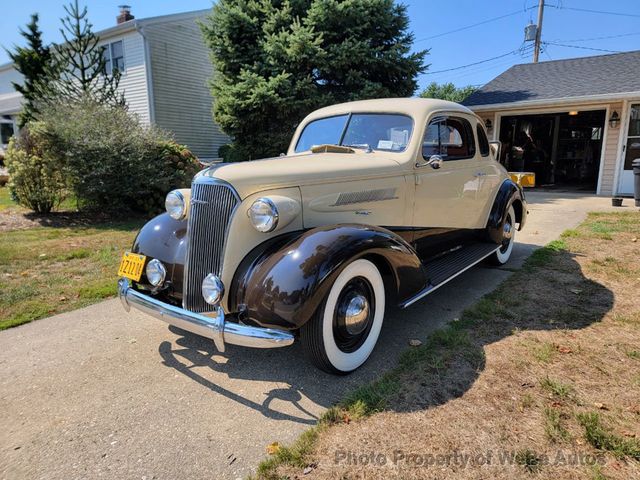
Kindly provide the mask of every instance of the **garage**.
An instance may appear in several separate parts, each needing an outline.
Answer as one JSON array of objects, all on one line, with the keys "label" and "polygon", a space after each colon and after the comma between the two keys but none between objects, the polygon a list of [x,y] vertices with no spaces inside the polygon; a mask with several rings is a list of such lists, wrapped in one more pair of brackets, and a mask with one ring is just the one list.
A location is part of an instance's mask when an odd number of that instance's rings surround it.
[{"label": "garage", "polygon": [[462,101],[481,118],[491,139],[502,142],[500,161],[511,171],[530,171],[536,174],[536,187],[566,192],[587,193],[610,196],[628,196],[633,194],[632,160],[640,156],[640,51],[514,65]]},{"label": "garage", "polygon": [[500,160],[510,172],[534,172],[537,186],[551,189],[572,190],[596,193],[603,148],[603,135],[606,118],[606,110],[574,111],[532,115],[508,115],[500,118],[499,139],[502,144]]}]

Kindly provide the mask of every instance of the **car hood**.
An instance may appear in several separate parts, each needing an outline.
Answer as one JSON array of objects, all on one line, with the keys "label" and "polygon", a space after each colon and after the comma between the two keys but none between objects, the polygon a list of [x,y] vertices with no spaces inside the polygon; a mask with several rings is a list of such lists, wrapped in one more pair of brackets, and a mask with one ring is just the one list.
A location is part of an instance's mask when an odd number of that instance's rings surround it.
[{"label": "car hood", "polygon": [[277,188],[347,181],[351,179],[362,179],[379,177],[398,172],[401,162],[393,157],[395,153],[358,151],[354,153],[309,153],[271,158],[267,159],[234,163],[224,163],[205,169],[197,175],[220,179],[230,183],[243,199],[254,193]]}]

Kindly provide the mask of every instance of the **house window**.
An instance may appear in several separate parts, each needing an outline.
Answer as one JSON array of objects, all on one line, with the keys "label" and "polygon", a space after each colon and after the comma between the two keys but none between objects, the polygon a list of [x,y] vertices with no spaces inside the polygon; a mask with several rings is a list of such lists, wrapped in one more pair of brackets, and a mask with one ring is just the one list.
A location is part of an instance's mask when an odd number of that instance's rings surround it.
[{"label": "house window", "polygon": [[4,147],[8,144],[10,139],[15,133],[14,125],[13,121],[9,122],[2,121],[0,124],[0,146]]},{"label": "house window", "polygon": [[105,65],[105,69],[108,74],[112,74],[114,70],[118,70],[120,72],[124,72],[124,60],[123,41],[121,40],[119,41],[113,42],[104,46]]}]

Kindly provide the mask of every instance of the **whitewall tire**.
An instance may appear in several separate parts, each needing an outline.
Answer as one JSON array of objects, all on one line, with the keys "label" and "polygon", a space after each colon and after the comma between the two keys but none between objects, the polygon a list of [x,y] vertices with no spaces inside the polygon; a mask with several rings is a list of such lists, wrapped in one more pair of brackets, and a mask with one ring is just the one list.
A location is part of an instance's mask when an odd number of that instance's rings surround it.
[{"label": "whitewall tire", "polygon": [[490,256],[489,259],[492,264],[499,266],[506,264],[509,260],[512,253],[515,241],[516,230],[515,219],[515,211],[512,205],[510,206],[503,226],[503,241],[500,249]]},{"label": "whitewall tire", "polygon": [[362,365],[369,357],[377,342],[383,322],[385,307],[385,290],[383,280],[376,266],[370,260],[360,259],[348,264],[339,275],[313,318],[303,326],[300,333],[301,341],[312,362],[321,369],[330,373],[345,374],[353,371]]}]

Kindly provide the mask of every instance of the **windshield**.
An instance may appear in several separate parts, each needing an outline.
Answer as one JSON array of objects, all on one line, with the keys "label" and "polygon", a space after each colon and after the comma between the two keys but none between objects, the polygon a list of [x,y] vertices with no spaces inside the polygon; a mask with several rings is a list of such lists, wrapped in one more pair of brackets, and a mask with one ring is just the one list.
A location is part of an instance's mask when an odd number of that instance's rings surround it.
[{"label": "windshield", "polygon": [[328,144],[395,152],[400,152],[405,150],[409,141],[413,127],[413,120],[406,115],[392,114],[370,113],[366,114],[357,114],[333,116],[312,121],[303,129],[295,148],[296,153],[309,150],[314,146]]}]

